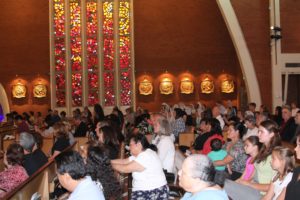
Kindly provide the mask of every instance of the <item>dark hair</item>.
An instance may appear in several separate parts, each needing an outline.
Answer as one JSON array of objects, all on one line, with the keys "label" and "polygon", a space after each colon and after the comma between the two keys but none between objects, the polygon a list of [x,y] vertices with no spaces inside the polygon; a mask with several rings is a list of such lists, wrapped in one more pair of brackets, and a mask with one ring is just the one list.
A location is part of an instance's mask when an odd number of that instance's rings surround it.
[{"label": "dark hair", "polygon": [[175,113],[175,119],[177,119],[184,116],[184,112],[179,108],[176,108],[174,109]]},{"label": "dark hair", "polygon": [[40,134],[36,132],[33,132],[32,134],[34,138],[37,149],[41,149],[43,145],[43,136]]},{"label": "dark hair", "polygon": [[102,108],[100,104],[95,104],[94,107],[95,116],[94,117],[94,124],[96,124],[100,121],[103,121],[105,116]]},{"label": "dark hair", "polygon": [[[252,135],[254,136],[250,136],[244,141],[248,141],[253,145],[258,147],[258,152],[260,152],[260,148],[261,150],[263,144],[259,142],[259,140],[258,136],[256,136]],[[252,158],[251,163],[253,164],[255,161],[256,160],[257,156],[254,158]]]},{"label": "dark hair", "polygon": [[119,145],[119,141],[118,140],[116,131],[110,126],[104,126],[100,128],[100,131],[102,131],[104,140],[104,144],[111,144],[116,146]]},{"label": "dark hair", "polygon": [[120,184],[116,178],[109,159],[103,147],[95,145],[89,145],[87,151],[86,170],[88,175],[90,175],[93,181],[100,181],[103,187],[105,198],[106,199],[116,198],[120,196],[122,191],[121,188]]},{"label": "dark hair", "polygon": [[22,165],[23,163],[24,150],[23,149],[21,145],[16,143],[13,143],[8,146],[6,154],[7,163],[10,165],[14,166],[15,165]]},{"label": "dark hair", "polygon": [[256,107],[256,103],[252,102],[247,105],[251,106]]},{"label": "dark hair", "polygon": [[68,152],[63,152],[61,153],[57,156],[55,158],[57,168],[57,172],[62,175],[66,173],[68,173],[72,179],[77,180],[84,178],[86,175],[86,173],[84,161],[83,159],[78,152],[74,151],[66,151]]},{"label": "dark hair", "polygon": [[281,140],[280,138],[278,125],[274,121],[270,120],[266,120],[262,122],[261,122],[260,126],[264,127],[269,133],[274,133],[274,137],[272,137],[269,146],[268,144],[268,148],[265,144],[263,144],[261,149],[257,157],[257,162],[260,163],[260,162],[265,160],[271,154],[273,150],[276,146],[280,146],[281,144]]},{"label": "dark hair", "polygon": [[66,112],[65,111],[61,111],[60,114],[61,116],[65,117],[66,116]]},{"label": "dark hair", "polygon": [[246,131],[246,129],[244,125],[240,122],[233,122],[229,125],[232,126],[233,126],[234,130],[239,132],[239,138],[242,138],[244,134]]},{"label": "dark hair", "polygon": [[220,121],[215,118],[211,118],[210,120],[211,128],[211,132],[214,133],[218,134],[222,134],[222,129],[220,123]]},{"label": "dark hair", "polygon": [[135,142],[136,144],[140,142],[142,146],[143,150],[147,150],[145,149],[150,148],[150,145],[147,139],[143,134],[139,133],[138,133],[134,135],[129,139]]},{"label": "dark hair", "polygon": [[212,151],[218,151],[222,149],[222,141],[220,139],[216,138],[212,140],[211,140],[210,144]]}]

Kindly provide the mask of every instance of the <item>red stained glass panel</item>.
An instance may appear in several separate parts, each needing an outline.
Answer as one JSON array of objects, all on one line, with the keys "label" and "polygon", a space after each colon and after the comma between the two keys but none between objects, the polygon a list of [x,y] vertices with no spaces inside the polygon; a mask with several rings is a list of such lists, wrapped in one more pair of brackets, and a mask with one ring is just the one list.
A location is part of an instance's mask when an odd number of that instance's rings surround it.
[{"label": "red stained glass panel", "polygon": [[54,4],[54,20],[53,18],[54,26],[54,34],[56,37],[60,37],[64,36],[65,32],[65,18],[64,13],[65,15],[64,7],[64,3],[59,3]]},{"label": "red stained glass panel", "polygon": [[76,74],[72,74],[72,102],[73,106],[81,106],[82,104],[82,75],[78,73],[74,73]]},{"label": "red stained glass panel", "polygon": [[88,38],[89,36],[97,34],[97,3],[95,2],[87,2],[87,12],[86,10],[87,17],[86,15],[87,21],[87,28],[86,30]]},{"label": "red stained glass panel", "polygon": [[64,107],[66,106],[65,97],[65,91],[62,91],[56,90],[56,105],[59,107]]},{"label": "red stained glass panel", "polygon": [[56,90],[65,90],[65,75],[63,74],[56,74]]},{"label": "red stained glass panel", "polygon": [[91,90],[89,91],[88,100],[88,104],[91,106],[97,104],[95,103],[99,103],[99,97],[98,99],[99,94],[97,90]]},{"label": "red stained glass panel", "polygon": [[122,72],[121,75],[120,79],[121,83],[121,105],[126,106],[131,104],[131,78],[130,71],[126,71],[128,72]]},{"label": "red stained glass panel", "polygon": [[104,39],[104,50],[103,54],[104,58],[103,57],[104,61],[104,69],[107,70],[111,70],[113,69],[114,61],[114,43],[113,39],[105,38]]},{"label": "red stained glass panel", "polygon": [[104,75],[104,89],[105,95],[104,93],[105,102],[105,106],[113,106],[115,105],[115,101],[114,86],[114,76],[112,72],[105,72]]},{"label": "red stained glass panel", "polygon": [[113,36],[113,6],[113,2],[104,2],[103,5],[103,34],[106,35]]}]

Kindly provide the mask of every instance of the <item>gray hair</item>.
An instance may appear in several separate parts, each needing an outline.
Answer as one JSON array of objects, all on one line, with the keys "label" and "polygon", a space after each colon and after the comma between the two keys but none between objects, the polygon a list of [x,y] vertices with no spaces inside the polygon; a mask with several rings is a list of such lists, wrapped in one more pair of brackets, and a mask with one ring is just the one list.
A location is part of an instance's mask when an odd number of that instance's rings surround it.
[{"label": "gray hair", "polygon": [[157,120],[156,120],[159,126],[159,130],[158,134],[162,135],[166,135],[167,136],[171,135],[171,127],[169,122],[166,118],[166,117],[158,113],[154,113],[156,114],[152,114],[156,117]]},{"label": "gray hair", "polygon": [[28,151],[31,152],[35,144],[35,140],[33,135],[29,133],[25,132],[22,132],[20,135],[20,144],[23,148],[23,149]]},{"label": "gray hair", "polygon": [[215,169],[213,163],[206,155],[198,154],[192,154],[194,155],[190,155],[187,159],[191,161],[190,170],[191,176],[194,178],[199,178],[200,180],[205,182],[211,185],[212,185],[216,184],[214,182]]}]

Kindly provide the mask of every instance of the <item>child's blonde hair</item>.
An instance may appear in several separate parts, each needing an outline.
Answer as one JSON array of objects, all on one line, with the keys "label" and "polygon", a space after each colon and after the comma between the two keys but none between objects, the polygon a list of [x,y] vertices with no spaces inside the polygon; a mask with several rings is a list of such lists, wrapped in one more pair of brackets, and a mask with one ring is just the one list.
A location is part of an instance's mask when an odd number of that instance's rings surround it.
[{"label": "child's blonde hair", "polygon": [[283,174],[279,174],[279,172],[277,175],[274,179],[273,181],[277,180],[279,177],[283,178],[287,173],[292,172],[295,166],[295,159],[293,151],[288,148],[280,146],[278,146],[274,148],[272,152],[275,153],[277,153],[279,159],[285,161],[285,164]]}]

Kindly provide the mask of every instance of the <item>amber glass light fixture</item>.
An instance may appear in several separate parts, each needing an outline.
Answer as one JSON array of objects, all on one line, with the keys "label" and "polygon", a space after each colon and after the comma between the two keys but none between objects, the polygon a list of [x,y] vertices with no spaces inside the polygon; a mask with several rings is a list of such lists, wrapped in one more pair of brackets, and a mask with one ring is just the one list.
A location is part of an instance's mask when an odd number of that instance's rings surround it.
[{"label": "amber glass light fixture", "polygon": [[234,91],[234,83],[232,79],[229,79],[228,78],[224,79],[221,83],[221,92],[226,93],[233,93]]},{"label": "amber glass light fixture", "polygon": [[153,90],[153,87],[152,82],[145,77],[144,78],[139,84],[139,93],[142,95],[148,95],[152,94]]},{"label": "amber glass light fixture", "polygon": [[159,86],[161,94],[166,94],[164,95],[172,94],[174,89],[173,83],[171,79],[167,77],[166,77],[162,79],[160,83],[160,86]]},{"label": "amber glass light fixture", "polygon": [[181,79],[180,87],[181,93],[185,94],[189,94],[193,93],[194,89],[194,84],[192,80],[188,77],[185,77]]},{"label": "amber glass light fixture", "polygon": [[26,89],[25,85],[20,82],[18,82],[18,83],[12,86],[12,94],[14,98],[25,98],[26,96],[27,89]]},{"label": "amber glass light fixture", "polygon": [[208,78],[210,77],[207,77],[201,81],[201,92],[207,94],[213,93],[214,91],[214,84],[212,80],[210,79]]}]

